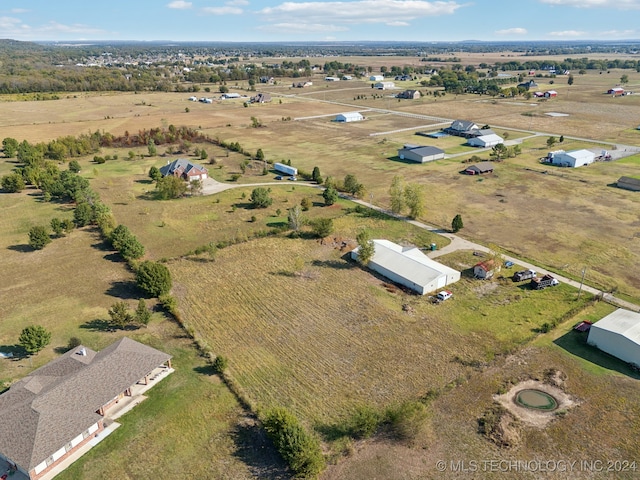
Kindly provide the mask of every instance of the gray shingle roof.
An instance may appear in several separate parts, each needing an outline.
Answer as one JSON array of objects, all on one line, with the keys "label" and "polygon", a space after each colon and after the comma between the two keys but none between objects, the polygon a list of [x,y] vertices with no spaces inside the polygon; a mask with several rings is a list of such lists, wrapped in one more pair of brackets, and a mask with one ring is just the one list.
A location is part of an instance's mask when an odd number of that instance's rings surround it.
[{"label": "gray shingle roof", "polygon": [[163,176],[173,175],[176,170],[181,170],[185,173],[188,174],[191,170],[196,169],[196,171],[203,173],[207,172],[206,168],[194,163],[189,160],[181,158],[179,158],[165,165],[159,169]]},{"label": "gray shingle roof", "polygon": [[[102,417],[95,412],[153,370],[170,359],[169,355],[125,337],[99,352],[80,346],[75,348],[25,377],[0,396],[0,453],[7,458],[29,471],[97,422]],[[87,352],[84,356],[79,353],[83,349]]]}]

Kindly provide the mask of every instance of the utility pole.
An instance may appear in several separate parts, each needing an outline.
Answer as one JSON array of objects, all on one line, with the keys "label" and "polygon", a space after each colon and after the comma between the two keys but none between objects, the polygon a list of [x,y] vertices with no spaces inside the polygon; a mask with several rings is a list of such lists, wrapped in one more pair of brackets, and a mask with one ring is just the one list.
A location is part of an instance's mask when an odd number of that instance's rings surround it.
[{"label": "utility pole", "polygon": [[581,295],[581,291],[582,289],[586,271],[586,266],[584,266],[582,272],[582,276],[577,299],[579,301]]}]

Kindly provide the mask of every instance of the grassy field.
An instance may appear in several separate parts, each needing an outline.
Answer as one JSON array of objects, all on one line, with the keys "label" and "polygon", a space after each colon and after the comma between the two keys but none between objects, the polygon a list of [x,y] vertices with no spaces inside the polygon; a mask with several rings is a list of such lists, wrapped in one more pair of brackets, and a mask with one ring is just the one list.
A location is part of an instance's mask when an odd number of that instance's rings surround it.
[{"label": "grassy field", "polygon": [[[370,403],[378,407],[424,394],[456,380],[465,368],[453,361],[456,356],[468,361],[487,361],[531,339],[539,327],[575,305],[575,291],[564,286],[542,292],[534,292],[509,282],[480,282],[467,278],[452,286],[456,300],[442,305],[433,305],[424,297],[406,294],[395,288],[385,288],[384,280],[345,260],[343,250],[311,240],[292,240],[264,239],[220,250],[214,262],[193,262],[198,259],[188,258],[169,263],[176,285],[174,289],[184,318],[214,351],[229,358],[231,373],[255,402],[262,407],[288,405],[309,423],[324,423],[338,420],[358,403]],[[469,253],[455,256],[447,261],[458,268],[469,268],[474,257]],[[241,259],[261,255],[262,260],[249,270]],[[336,233],[340,238],[346,218],[342,218]],[[362,220],[350,219],[351,228],[362,225]]]}]

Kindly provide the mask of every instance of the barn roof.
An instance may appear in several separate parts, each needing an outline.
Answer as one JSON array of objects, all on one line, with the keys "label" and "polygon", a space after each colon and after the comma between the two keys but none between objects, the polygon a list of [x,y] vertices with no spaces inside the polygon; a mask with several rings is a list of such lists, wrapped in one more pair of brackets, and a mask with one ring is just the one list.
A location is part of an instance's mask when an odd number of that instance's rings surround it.
[{"label": "barn roof", "polygon": [[620,308],[601,319],[592,326],[590,330],[601,330],[620,335],[639,345],[640,345],[640,313]]}]

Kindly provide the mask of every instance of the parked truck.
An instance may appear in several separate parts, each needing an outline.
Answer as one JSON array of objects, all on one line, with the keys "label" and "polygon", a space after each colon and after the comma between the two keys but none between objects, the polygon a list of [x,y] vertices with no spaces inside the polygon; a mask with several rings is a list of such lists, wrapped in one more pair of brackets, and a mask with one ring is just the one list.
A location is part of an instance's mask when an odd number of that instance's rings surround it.
[{"label": "parked truck", "polygon": [[281,163],[274,163],[274,170],[292,176],[294,176],[298,174],[298,172],[297,168]]},{"label": "parked truck", "polygon": [[532,279],[530,284],[532,288],[537,290],[541,290],[549,286],[557,286],[559,283],[559,281],[549,274],[545,274],[544,276],[540,277],[536,277]]},{"label": "parked truck", "polygon": [[537,273],[533,270],[529,269],[528,270],[524,270],[516,272],[513,276],[512,278],[514,282],[518,282],[535,278]]}]

